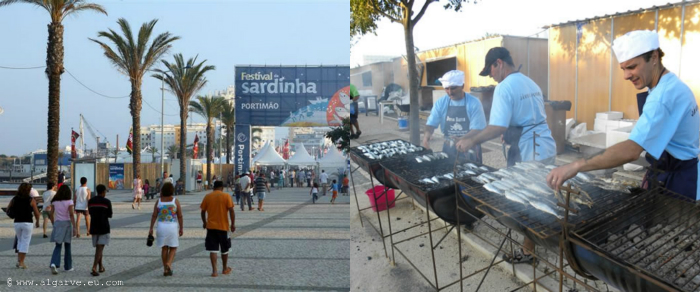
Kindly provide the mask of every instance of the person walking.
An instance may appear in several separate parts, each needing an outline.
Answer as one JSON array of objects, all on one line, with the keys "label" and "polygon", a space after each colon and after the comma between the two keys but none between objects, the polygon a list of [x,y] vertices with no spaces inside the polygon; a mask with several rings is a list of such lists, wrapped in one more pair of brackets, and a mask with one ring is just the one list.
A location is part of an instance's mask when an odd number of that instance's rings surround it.
[{"label": "person walking", "polygon": [[298,180],[297,183],[298,187],[303,188],[304,184],[304,183],[306,180],[305,176],[305,172],[302,168],[300,171],[299,169],[297,176]]},{"label": "person walking", "polygon": [[294,170],[290,170],[288,175],[290,182],[290,187],[294,187],[294,181],[295,175]]},{"label": "person walking", "polygon": [[334,203],[337,197],[338,193],[339,185],[336,180],[333,180],[331,185],[332,195],[331,204],[335,204]]},{"label": "person walking", "polygon": [[58,175],[57,185],[57,189],[64,184],[65,176],[65,175],[64,171],[60,171]]},{"label": "person walking", "polygon": [[312,178],[311,175],[311,171],[308,169],[307,168],[305,176],[307,181],[307,187],[311,187],[311,182]]},{"label": "person walking", "polygon": [[[28,251],[31,240],[33,230],[33,226],[39,229],[39,222],[40,214],[36,205],[36,201],[31,198],[30,193],[32,185],[28,183],[22,183],[18,188],[18,192],[17,193],[10,202],[7,207],[8,212],[13,214],[15,233],[16,231],[17,245],[16,252],[18,252],[18,260],[16,266],[18,268],[26,269],[27,267],[24,262]],[[37,221],[33,222],[32,218],[32,213]]]},{"label": "person walking", "polygon": [[161,192],[159,200],[155,203],[152,215],[148,236],[152,236],[155,223],[158,222],[156,233],[157,246],[161,248],[161,255],[164,271],[164,276],[173,276],[172,266],[179,242],[179,236],[183,236],[183,220],[182,211],[179,200],[173,197],[174,191],[174,186],[170,183],[165,183]]},{"label": "person walking", "polygon": [[341,192],[343,195],[343,196],[347,196],[348,194],[349,184],[349,180],[348,176],[345,176],[342,181],[342,185]]},{"label": "person walking", "polygon": [[78,232],[76,225],[76,220],[74,216],[74,203],[71,199],[71,190],[67,185],[63,185],[58,190],[51,202],[50,218],[54,226],[51,235],[50,242],[54,242],[55,246],[51,257],[50,268],[54,275],[58,274],[58,268],[60,268],[61,249],[65,245],[64,264],[64,271],[73,271],[72,261],[71,246],[72,237],[77,236]]},{"label": "person walking", "polygon": [[102,259],[104,247],[109,244],[110,238],[110,229],[109,218],[112,218],[113,213],[111,201],[105,197],[107,190],[104,185],[100,184],[96,188],[97,195],[88,201],[88,209],[91,216],[91,227],[90,232],[92,235],[92,244],[96,249],[91,274],[93,276],[98,276],[106,271],[105,270]]},{"label": "person walking", "polygon": [[233,172],[229,172],[228,176],[227,177],[227,186],[229,189],[229,191],[233,191],[234,189],[234,179]]},{"label": "person walking", "polygon": [[239,173],[237,172],[235,177],[234,186],[234,192],[235,196],[236,204],[240,205],[241,192],[240,179],[241,177]]},{"label": "person walking", "polygon": [[274,188],[274,187],[275,172],[274,171],[270,171],[269,178],[270,187],[273,188]]},{"label": "person walking", "polygon": [[146,200],[150,199],[151,193],[151,189],[150,184],[148,179],[146,179],[143,186],[143,193],[146,199]]},{"label": "person walking", "polygon": [[136,209],[135,208],[134,204],[138,203],[138,207],[139,211],[141,209],[140,205],[143,194],[143,186],[140,175],[136,175],[138,176],[134,179],[133,188],[133,196],[132,209]]},{"label": "person walking", "polygon": [[258,177],[255,180],[255,192],[258,198],[258,208],[256,208],[260,211],[264,211],[263,206],[264,200],[266,196],[266,194],[265,190],[267,190],[267,193],[270,193],[270,188],[267,180],[264,173],[260,173]]},{"label": "person walking", "polygon": [[311,197],[312,195],[312,202],[314,205],[317,199],[318,201],[318,185],[315,181],[312,186],[310,192]]},{"label": "person walking", "polygon": [[326,196],[326,192],[328,185],[328,176],[325,172],[325,170],[322,170],[322,172],[320,175],[320,179],[322,188],[323,196]]},{"label": "person walking", "polygon": [[198,171],[196,181],[197,179],[197,191],[202,191],[202,172],[200,171]]},{"label": "person walking", "polygon": [[280,190],[283,185],[284,181],[284,178],[283,173],[281,170],[278,175],[277,191],[278,190]]},{"label": "person walking", "polygon": [[81,177],[80,181],[82,186],[78,188],[73,198],[73,200],[76,216],[76,227],[77,233],[76,237],[80,238],[80,217],[82,214],[85,218],[87,236],[90,236],[90,216],[87,211],[87,203],[91,196],[91,192],[87,186],[87,178]]},{"label": "person walking", "polygon": [[241,195],[240,199],[241,201],[240,205],[241,207],[241,211],[245,211],[245,207],[246,203],[247,202],[249,210],[253,211],[252,210],[252,199],[250,195],[251,187],[252,189],[252,184],[250,178],[247,173],[244,173],[242,177],[239,180],[239,182],[241,190]]},{"label": "person walking", "polygon": [[47,238],[46,227],[50,219],[51,201],[56,194],[57,186],[49,182],[47,185],[47,190],[42,194],[43,202],[43,207],[41,212],[43,220],[43,238]]},{"label": "person walking", "polygon": [[[212,269],[212,277],[218,277],[216,262],[217,262],[217,253],[221,253],[222,265],[222,274],[230,274],[232,270],[228,265],[228,254],[231,247],[231,240],[228,234],[228,230],[235,233],[235,217],[234,206],[229,195],[223,192],[223,183],[217,180],[214,184],[214,190],[205,196],[200,206],[203,227],[207,232],[205,240],[205,249],[210,252],[210,258]],[[229,225],[229,217],[231,221]]]}]

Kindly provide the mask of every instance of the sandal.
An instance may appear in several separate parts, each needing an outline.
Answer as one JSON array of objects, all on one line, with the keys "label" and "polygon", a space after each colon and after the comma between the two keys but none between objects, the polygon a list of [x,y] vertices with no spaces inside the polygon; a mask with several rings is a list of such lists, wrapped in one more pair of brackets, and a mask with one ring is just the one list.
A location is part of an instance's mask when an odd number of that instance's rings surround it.
[{"label": "sandal", "polygon": [[91,273],[92,276],[99,276],[100,274],[96,271],[93,269]]},{"label": "sandal", "polygon": [[99,272],[100,273],[104,273],[105,272],[105,268],[104,267],[100,267]]}]

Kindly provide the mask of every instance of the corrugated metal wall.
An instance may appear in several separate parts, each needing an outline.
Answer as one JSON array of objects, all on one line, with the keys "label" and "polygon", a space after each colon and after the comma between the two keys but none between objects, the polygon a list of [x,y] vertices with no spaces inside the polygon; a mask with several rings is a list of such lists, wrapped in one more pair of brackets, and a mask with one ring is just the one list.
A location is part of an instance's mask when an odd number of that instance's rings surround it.
[{"label": "corrugated metal wall", "polygon": [[666,68],[677,75],[692,88],[697,100],[700,100],[700,57],[697,52],[700,52],[700,4],[695,3],[689,5],[647,11],[633,14],[601,18],[581,23],[573,23],[549,28],[549,60],[550,100],[570,100],[573,104],[572,111],[567,113],[567,118],[576,118],[578,122],[586,122],[589,129],[593,128],[595,113],[610,110],[623,112],[625,118],[638,119],[636,96],[638,92],[629,81],[623,79],[623,73],[610,47],[611,40],[633,30],[658,29],[661,48],[666,54],[662,61]]}]

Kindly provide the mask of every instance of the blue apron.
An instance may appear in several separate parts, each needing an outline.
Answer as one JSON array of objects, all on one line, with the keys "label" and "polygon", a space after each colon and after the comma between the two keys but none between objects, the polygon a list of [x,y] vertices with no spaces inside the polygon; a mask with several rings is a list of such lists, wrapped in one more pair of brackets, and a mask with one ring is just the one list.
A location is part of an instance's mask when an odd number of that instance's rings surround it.
[{"label": "blue apron", "polygon": [[[464,106],[453,106],[448,104],[448,108],[445,120],[445,124],[443,129],[445,136],[445,141],[443,145],[442,151],[453,157],[457,157],[458,154],[455,143],[449,137],[454,137],[458,138],[468,133],[470,128],[470,119],[465,109],[468,104],[468,99]],[[482,151],[480,145],[476,145],[470,149],[472,151],[467,151],[467,159],[482,164]]]},{"label": "blue apron", "polygon": [[[642,184],[642,189],[651,189],[657,186],[662,186],[669,190],[695,201],[697,193],[698,163],[698,158],[683,160],[677,159],[671,155],[665,150],[658,160],[647,153],[645,157],[647,161],[651,164],[644,177]],[[641,116],[643,107],[649,94],[648,92],[645,92],[637,94],[639,114]]]}]

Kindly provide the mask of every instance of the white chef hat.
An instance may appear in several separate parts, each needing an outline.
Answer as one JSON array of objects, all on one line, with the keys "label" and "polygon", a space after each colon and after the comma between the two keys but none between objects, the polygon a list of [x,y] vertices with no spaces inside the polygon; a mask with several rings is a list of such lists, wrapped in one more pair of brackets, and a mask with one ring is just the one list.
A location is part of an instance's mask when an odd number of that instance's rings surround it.
[{"label": "white chef hat", "polygon": [[648,52],[659,48],[659,39],[658,35],[655,31],[643,30],[638,30],[629,32],[615,39],[612,45],[612,48],[616,56],[619,63],[624,62]]},{"label": "white chef hat", "polygon": [[464,85],[464,74],[462,71],[456,70],[451,70],[444,74],[442,78],[439,78],[439,82],[440,81],[443,88],[454,86],[460,86]]}]

